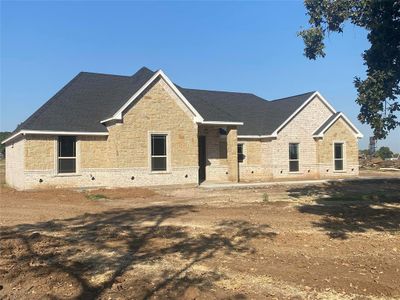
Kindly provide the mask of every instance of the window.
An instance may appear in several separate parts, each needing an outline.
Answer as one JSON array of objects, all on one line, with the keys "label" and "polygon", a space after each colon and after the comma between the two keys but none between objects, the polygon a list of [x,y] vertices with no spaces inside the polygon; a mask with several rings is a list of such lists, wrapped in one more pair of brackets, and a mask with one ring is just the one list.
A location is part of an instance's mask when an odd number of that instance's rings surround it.
[{"label": "window", "polygon": [[290,143],[289,146],[289,171],[292,172],[298,172],[299,170],[299,144],[297,143]]},{"label": "window", "polygon": [[58,173],[76,173],[76,136],[59,136],[58,139]]},{"label": "window", "polygon": [[244,144],[239,144],[237,145],[238,147],[237,151],[238,153],[238,162],[243,162],[244,160],[243,145]]},{"label": "window", "polygon": [[166,144],[167,135],[153,134],[155,135],[151,135],[151,170],[154,171],[166,171],[167,169],[167,142]]},{"label": "window", "polygon": [[334,167],[335,171],[341,171],[344,169],[344,165],[343,160],[344,162],[343,155],[343,143],[334,143]]}]

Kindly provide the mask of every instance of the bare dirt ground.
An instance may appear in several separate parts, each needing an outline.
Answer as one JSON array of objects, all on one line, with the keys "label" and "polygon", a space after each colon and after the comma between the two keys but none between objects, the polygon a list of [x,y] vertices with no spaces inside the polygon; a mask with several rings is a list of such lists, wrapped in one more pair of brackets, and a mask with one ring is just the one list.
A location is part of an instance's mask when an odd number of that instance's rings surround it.
[{"label": "bare dirt ground", "polygon": [[347,299],[400,299],[400,178],[352,182],[337,182],[319,185],[282,185],[259,189],[209,190],[193,188],[125,189],[82,192],[63,190],[28,192],[17,192],[3,186],[1,191],[0,212],[1,221],[0,254],[0,299]]}]

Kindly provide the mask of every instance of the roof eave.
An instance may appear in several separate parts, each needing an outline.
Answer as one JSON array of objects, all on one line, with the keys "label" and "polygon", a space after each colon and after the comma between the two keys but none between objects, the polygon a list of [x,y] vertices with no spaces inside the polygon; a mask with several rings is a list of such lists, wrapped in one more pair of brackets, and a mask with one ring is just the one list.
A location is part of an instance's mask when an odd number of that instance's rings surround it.
[{"label": "roof eave", "polygon": [[202,122],[198,122],[198,124],[205,125],[226,125],[237,126],[241,126],[245,124],[243,122],[227,121],[200,121]]},{"label": "roof eave", "polygon": [[1,144],[4,144],[14,139],[20,135],[32,134],[43,135],[73,135],[98,136],[107,136],[110,134],[107,132],[95,132],[75,131],[59,131],[39,130],[20,130],[13,135],[2,141]]}]

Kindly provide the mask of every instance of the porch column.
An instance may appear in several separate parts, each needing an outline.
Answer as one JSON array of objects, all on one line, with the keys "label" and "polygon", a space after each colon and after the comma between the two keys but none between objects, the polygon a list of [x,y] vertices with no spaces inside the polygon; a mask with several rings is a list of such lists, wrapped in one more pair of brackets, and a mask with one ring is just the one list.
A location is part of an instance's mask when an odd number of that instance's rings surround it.
[{"label": "porch column", "polygon": [[234,182],[238,182],[239,180],[238,160],[237,145],[237,128],[235,127],[227,127],[227,152],[228,172],[228,176],[230,181]]}]

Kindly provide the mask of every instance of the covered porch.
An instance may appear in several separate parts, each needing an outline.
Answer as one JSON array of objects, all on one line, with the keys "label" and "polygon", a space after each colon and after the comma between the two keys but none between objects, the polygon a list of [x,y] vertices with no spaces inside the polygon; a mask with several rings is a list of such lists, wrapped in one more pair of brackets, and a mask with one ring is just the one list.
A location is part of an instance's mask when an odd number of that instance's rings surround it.
[{"label": "covered porch", "polygon": [[199,174],[199,183],[205,182],[239,182],[239,175],[237,129],[237,125],[230,125],[222,123],[216,124],[200,124],[198,128],[198,140]]}]

